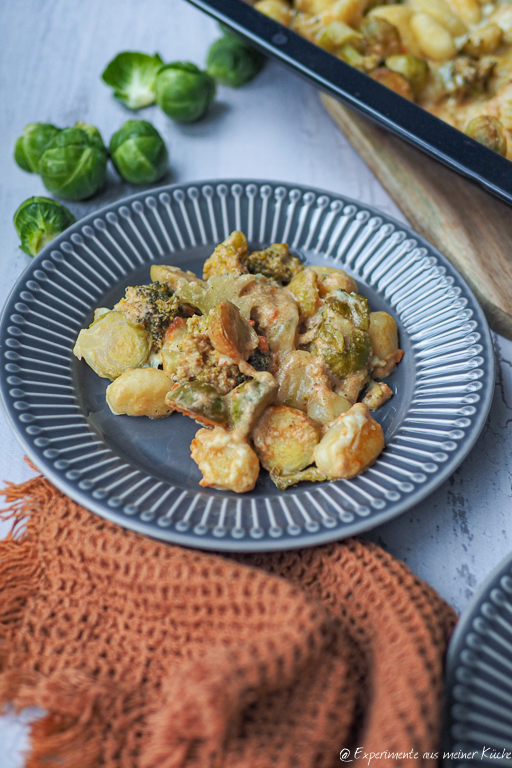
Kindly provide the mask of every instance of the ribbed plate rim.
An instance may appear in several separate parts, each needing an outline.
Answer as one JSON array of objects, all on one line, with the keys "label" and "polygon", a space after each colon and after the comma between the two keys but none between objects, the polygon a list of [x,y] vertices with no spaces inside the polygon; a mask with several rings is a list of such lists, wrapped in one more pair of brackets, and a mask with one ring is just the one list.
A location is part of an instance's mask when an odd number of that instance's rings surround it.
[{"label": "ribbed plate rim", "polygon": [[[487,602],[492,591],[498,588],[501,579],[508,574],[512,574],[512,551],[496,565],[477,588],[472,596],[470,601],[458,621],[449,643],[446,659],[446,668],[445,681],[448,694],[445,706],[444,720],[443,752],[453,752],[456,739],[452,732],[453,727],[461,722],[458,718],[454,717],[451,710],[453,703],[451,696],[452,689],[457,684],[456,677],[458,670],[463,669],[467,666],[461,659],[461,653],[465,650],[466,638],[472,630],[472,625],[477,618],[481,618],[487,621],[482,614],[482,605]],[[450,766],[465,765],[462,761],[445,760],[443,765]],[[509,677],[512,684],[512,671]],[[512,598],[508,602],[512,607]],[[509,659],[512,663],[512,652]],[[486,746],[493,748],[492,743]]]},{"label": "ribbed plate rim", "polygon": [[158,528],[152,523],[147,523],[119,512],[113,511],[61,477],[53,468],[51,463],[38,453],[15,419],[9,400],[8,386],[3,366],[0,370],[0,389],[2,404],[11,428],[32,462],[60,490],[91,511],[112,522],[148,536],[190,547],[218,551],[270,551],[300,548],[329,542],[362,533],[397,517],[435,491],[460,465],[474,445],[485,424],[493,396],[495,365],[492,341],[485,316],[471,289],[463,277],[444,255],[410,227],[377,208],[337,192],[295,182],[252,178],[220,178],[195,180],[148,189],[120,199],[92,212],[78,221],[55,239],[41,252],[20,276],[11,290],[4,306],[0,320],[0,349],[4,346],[7,322],[15,298],[25,282],[30,279],[43,258],[73,234],[97,218],[119,210],[124,205],[166,193],[171,195],[175,191],[210,185],[216,187],[224,184],[230,188],[238,184],[245,187],[252,184],[260,188],[268,184],[274,189],[284,187],[288,192],[298,188],[302,194],[310,192],[317,196],[325,195],[334,200],[339,199],[344,206],[355,205],[358,211],[367,211],[372,216],[382,217],[384,223],[390,223],[417,241],[419,246],[426,248],[459,283],[476,319],[484,348],[486,375],[482,378],[481,403],[465,437],[446,463],[423,485],[393,504],[391,509],[376,512],[368,518],[356,518],[350,523],[343,523],[343,529],[330,529],[302,535],[299,541],[288,534],[280,539],[249,540],[219,539],[211,541],[191,532],[183,533],[173,529]]}]

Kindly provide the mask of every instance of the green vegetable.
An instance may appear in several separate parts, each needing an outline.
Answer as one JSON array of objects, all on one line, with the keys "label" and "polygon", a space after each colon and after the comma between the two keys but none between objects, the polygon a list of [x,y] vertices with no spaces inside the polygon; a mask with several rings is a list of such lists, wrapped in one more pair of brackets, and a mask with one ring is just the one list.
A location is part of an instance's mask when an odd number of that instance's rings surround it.
[{"label": "green vegetable", "polygon": [[174,289],[166,283],[153,282],[149,284],[136,286],[128,286],[125,291],[125,297],[115,305],[114,310],[126,312],[130,320],[136,323],[144,325],[145,329],[150,333],[154,345],[160,347],[165,333],[169,325],[178,315],[179,303],[175,295]]},{"label": "green vegetable", "polygon": [[98,376],[112,380],[118,377],[128,368],[137,368],[143,366],[146,362],[151,349],[151,338],[142,324],[132,322],[124,312],[114,311],[107,311],[92,323],[89,328],[80,330],[73,352],[80,361],[82,357]]},{"label": "green vegetable", "polygon": [[395,55],[400,53],[402,47],[400,37],[397,28],[386,19],[376,16],[366,16],[361,26],[361,32],[363,36],[362,43],[363,52],[367,55],[375,55],[380,62],[390,56]]},{"label": "green vegetable", "polygon": [[466,128],[466,134],[480,143],[492,150],[504,156],[507,154],[507,141],[501,121],[493,117],[484,115],[480,115],[469,122]]},{"label": "green vegetable", "polygon": [[173,62],[161,68],[156,79],[156,98],[158,106],[170,117],[179,122],[193,122],[202,117],[215,97],[216,89],[215,80],[206,72],[201,71],[195,64],[188,62]]},{"label": "green vegetable", "polygon": [[114,133],[110,141],[110,151],[112,159],[117,171],[124,180],[136,184],[143,184],[155,182],[162,178],[168,168],[168,153],[163,139],[151,123],[143,120],[127,120],[119,130]]},{"label": "green vegetable", "polygon": [[118,54],[107,66],[101,76],[104,82],[114,89],[114,97],[118,99],[129,108],[135,110],[145,107],[155,102],[155,84],[157,72],[164,63],[158,54],[151,56],[143,53],[126,51]]},{"label": "green vegetable", "polygon": [[257,378],[251,379],[241,384],[226,395],[225,400],[229,409],[230,419],[230,426],[239,436],[247,436],[255,426],[263,412],[275,398],[277,390],[277,385],[274,378],[269,373],[263,373]]},{"label": "green vegetable", "polygon": [[297,257],[291,255],[287,244],[281,243],[276,243],[261,251],[256,251],[246,255],[241,256],[242,263],[251,274],[260,274],[284,284],[288,283],[305,268]]},{"label": "green vegetable", "polygon": [[299,482],[307,481],[312,482],[321,482],[327,479],[325,475],[315,466],[311,466],[301,471],[284,474],[280,473],[276,470],[271,470],[269,474],[271,479],[278,488],[283,490]]},{"label": "green vegetable", "polygon": [[68,209],[57,201],[44,197],[31,197],[21,204],[14,215],[14,224],[21,241],[21,249],[30,256],[36,256],[46,244],[76,221]]},{"label": "green vegetable", "polygon": [[19,167],[28,172],[35,173],[39,173],[39,160],[45,148],[55,137],[62,130],[51,124],[47,123],[31,123],[26,125],[21,136],[17,139],[14,150],[14,158]]},{"label": "green vegetable", "polygon": [[98,128],[91,124],[82,121],[78,121],[74,127],[79,128],[84,131],[88,135],[91,142],[93,144],[99,148],[106,150],[106,147],[101,134]]},{"label": "green vegetable", "polygon": [[323,347],[318,351],[327,364],[335,374],[341,378],[353,373],[363,370],[368,366],[372,352],[371,341],[368,332],[355,329],[347,341],[346,348],[338,351],[333,346],[331,349]]},{"label": "green vegetable", "polygon": [[179,411],[201,423],[212,426],[218,425],[225,426],[228,422],[229,414],[225,399],[214,385],[205,382],[195,381],[181,384],[170,391],[166,397],[166,403]]},{"label": "green vegetable", "polygon": [[61,198],[74,201],[82,200],[92,196],[103,187],[106,175],[108,153],[98,130],[87,124],[82,124],[82,128],[78,126],[63,129],[47,146],[41,156],[39,167],[39,171],[45,187],[51,192]]},{"label": "green vegetable", "polygon": [[215,41],[211,46],[208,52],[206,64],[207,73],[224,85],[234,88],[238,88],[253,79],[261,70],[265,62],[265,57],[258,51],[248,45],[240,39],[226,32],[223,37]]},{"label": "green vegetable", "polygon": [[429,70],[427,62],[425,60],[410,54],[398,54],[387,57],[385,64],[389,69],[400,74],[408,80],[414,92],[417,93],[425,84],[429,75]]},{"label": "green vegetable", "polygon": [[367,297],[339,289],[329,293],[324,302],[344,318],[351,320],[355,327],[367,331],[370,323],[369,307]]}]

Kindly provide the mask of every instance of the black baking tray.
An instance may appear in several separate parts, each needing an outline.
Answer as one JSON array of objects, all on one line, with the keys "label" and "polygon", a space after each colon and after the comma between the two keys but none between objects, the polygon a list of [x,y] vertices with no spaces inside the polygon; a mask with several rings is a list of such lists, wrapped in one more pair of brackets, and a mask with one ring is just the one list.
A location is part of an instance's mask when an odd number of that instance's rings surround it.
[{"label": "black baking tray", "polygon": [[472,180],[503,200],[512,203],[512,162],[488,149],[417,105],[411,102],[292,31],[254,9],[243,0],[187,0],[209,14],[267,54],[287,64],[321,89],[449,167]]}]

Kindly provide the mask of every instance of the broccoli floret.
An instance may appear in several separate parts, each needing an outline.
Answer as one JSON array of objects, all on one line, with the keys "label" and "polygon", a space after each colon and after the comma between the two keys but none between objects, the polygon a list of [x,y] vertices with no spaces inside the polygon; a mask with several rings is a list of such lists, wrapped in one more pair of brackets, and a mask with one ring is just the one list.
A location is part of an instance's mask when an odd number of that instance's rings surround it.
[{"label": "broccoli floret", "polygon": [[281,284],[286,284],[290,282],[295,275],[302,271],[305,268],[297,257],[291,255],[287,244],[276,243],[261,251],[256,251],[246,256],[241,256],[241,261],[250,273],[263,275],[268,278],[275,280]]},{"label": "broccoli floret", "polygon": [[126,289],[124,298],[114,306],[115,310],[126,312],[132,321],[143,324],[153,339],[153,343],[157,348],[161,346],[165,332],[171,321],[178,315],[179,303],[174,294],[174,290],[167,284],[156,282],[150,284],[138,286],[130,286]]}]

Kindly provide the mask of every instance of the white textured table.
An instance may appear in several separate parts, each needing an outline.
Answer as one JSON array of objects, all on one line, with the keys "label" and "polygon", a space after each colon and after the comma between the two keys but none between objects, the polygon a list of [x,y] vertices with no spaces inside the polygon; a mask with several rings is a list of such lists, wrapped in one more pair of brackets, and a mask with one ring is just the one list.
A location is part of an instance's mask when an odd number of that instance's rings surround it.
[{"label": "white textured table", "polygon": [[[114,100],[99,78],[104,65],[120,50],[158,51],[166,61],[187,59],[203,65],[208,44],[219,34],[215,23],[182,0],[41,0],[26,0],[22,3],[0,3],[0,65],[1,78],[0,144],[0,230],[2,234],[0,301],[2,305],[13,284],[30,260],[19,249],[11,218],[17,206],[29,195],[46,194],[39,177],[21,172],[12,159],[12,145],[26,123],[45,120],[63,126],[82,120],[97,124],[106,140],[131,114]],[[190,126],[174,125],[154,106],[139,114],[160,129],[169,147],[172,167],[169,182],[224,177],[268,178],[322,187],[376,206],[403,221],[403,216],[324,112],[314,89],[280,66],[271,63],[255,81],[237,92],[220,87],[217,102],[206,120]],[[477,586],[512,546],[511,488],[512,408],[512,343],[496,337],[498,376],[490,419],[475,448],[459,470],[434,495],[398,519],[374,530],[369,537],[403,560],[461,612]],[[0,763],[3,768],[23,766],[21,751],[26,739],[23,722],[12,715],[0,718]],[[0,463],[4,479],[19,481],[31,476],[18,443],[0,413]],[[106,190],[91,202],[69,206],[78,217],[136,189],[111,176]]]}]

